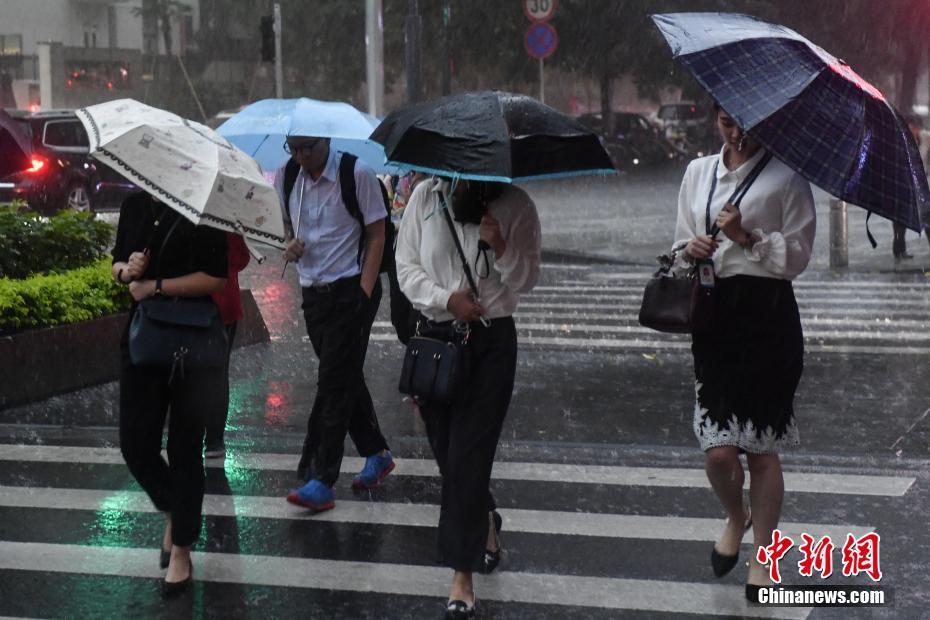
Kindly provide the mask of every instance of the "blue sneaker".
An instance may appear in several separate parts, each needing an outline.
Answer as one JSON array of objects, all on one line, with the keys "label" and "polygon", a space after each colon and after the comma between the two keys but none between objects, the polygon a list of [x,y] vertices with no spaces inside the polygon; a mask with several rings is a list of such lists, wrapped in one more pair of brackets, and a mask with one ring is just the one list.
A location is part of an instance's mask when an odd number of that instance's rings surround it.
[{"label": "blue sneaker", "polygon": [[380,453],[367,457],[365,465],[353,480],[352,485],[353,489],[369,489],[377,487],[380,481],[387,477],[394,470],[395,465],[390,451],[385,451],[383,457]]},{"label": "blue sneaker", "polygon": [[333,490],[317,479],[313,479],[302,487],[290,492],[287,497],[287,502],[307,508],[315,512],[320,512],[334,508],[335,504]]}]

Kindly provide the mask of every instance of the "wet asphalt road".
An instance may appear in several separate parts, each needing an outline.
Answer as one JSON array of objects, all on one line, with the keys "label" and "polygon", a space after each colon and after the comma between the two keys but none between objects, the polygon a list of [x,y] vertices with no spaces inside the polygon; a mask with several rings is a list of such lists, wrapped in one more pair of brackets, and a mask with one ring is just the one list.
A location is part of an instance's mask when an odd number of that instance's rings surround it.
[{"label": "wet asphalt road", "polygon": [[[516,390],[498,456],[499,463],[527,464],[514,474],[498,467],[494,490],[505,518],[505,570],[477,584],[484,617],[620,618],[774,614],[778,617],[920,617],[929,602],[926,516],[930,503],[930,390],[924,369],[930,356],[924,267],[928,248],[912,233],[909,243],[917,258],[897,265],[890,258],[890,227],[875,221],[871,227],[886,251],[868,249],[858,210],[850,208],[850,271],[828,269],[826,204],[819,205],[819,235],[812,268],[796,284],[806,335],[805,371],[796,402],[802,446],[783,457],[789,480],[782,522],[812,525],[811,533],[877,530],[882,536],[883,584],[894,588],[895,606],[872,610],[747,608],[740,599],[745,566],[716,581],[706,563],[722,514],[710,490],[700,483],[701,458],[692,432],[693,388],[687,337],[659,335],[639,329],[634,317],[651,258],[670,243],[679,173],[675,170],[622,178],[539,184],[528,187],[540,208],[547,258],[541,285],[522,302],[518,325],[521,343]],[[419,512],[438,503],[438,478],[416,472],[430,463],[421,423],[395,389],[402,347],[393,341],[384,306],[373,334],[366,372],[382,426],[397,456],[407,459],[378,491],[362,497],[348,490],[354,461],[337,484],[337,508],[326,521],[289,510],[282,497],[295,482],[291,470],[313,398],[316,363],[301,324],[295,274],[280,280],[280,264],[276,257],[243,273],[242,286],[253,290],[273,340],[234,353],[226,467],[209,469],[207,493],[219,499],[208,515],[195,563],[199,582],[191,597],[165,604],[158,598],[154,556],[161,525],[114,452],[61,454],[53,446],[116,447],[116,385],[109,384],[0,412],[0,550],[0,616],[49,617],[281,617],[438,617],[448,575],[443,571],[423,577],[413,569],[432,569],[434,521],[417,522]],[[668,486],[651,477],[622,482],[646,468],[672,469],[680,479]],[[388,587],[376,569],[380,564],[414,581],[416,587]],[[812,583],[797,575],[796,558],[782,565],[788,583]],[[325,566],[325,573],[294,585],[287,575],[313,574],[314,566]],[[252,464],[253,455],[283,455],[283,464]],[[869,583],[868,578],[833,576],[829,583]],[[548,529],[530,525],[528,512],[553,522]],[[372,523],[353,513],[367,505],[376,511]],[[394,522],[376,510],[379,503],[401,515]],[[640,532],[634,517],[648,516],[653,527]],[[594,255],[615,263],[572,260],[578,254]],[[702,519],[695,540],[686,536],[693,519]],[[245,502],[226,512],[222,498]],[[586,481],[607,466],[607,478]],[[542,578],[554,575],[566,593]],[[579,468],[549,474],[558,464]],[[608,525],[588,530],[595,516]],[[247,507],[247,501],[267,502],[267,508]],[[136,569],[135,549],[147,553]],[[75,498],[62,489],[90,494]],[[294,564],[309,557],[317,565]],[[279,575],[268,584],[260,575]]]}]

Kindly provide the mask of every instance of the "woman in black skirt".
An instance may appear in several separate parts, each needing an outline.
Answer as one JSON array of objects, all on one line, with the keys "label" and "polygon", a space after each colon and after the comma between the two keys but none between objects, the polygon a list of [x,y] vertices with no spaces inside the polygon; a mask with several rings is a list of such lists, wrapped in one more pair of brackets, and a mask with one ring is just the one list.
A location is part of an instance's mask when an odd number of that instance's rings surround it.
[{"label": "woman in black skirt", "polygon": [[[709,331],[693,334],[696,399],[693,428],[706,457],[706,473],[729,518],[711,554],[711,566],[719,578],[736,566],[740,544],[746,529],[753,528],[754,549],[770,544],[780,516],[784,490],[779,451],[799,442],[792,401],[803,369],[803,336],[791,281],[807,268],[815,235],[815,205],[808,182],[775,158],[768,160],[764,149],[717,105],[717,126],[724,143],[721,153],[690,162],[680,190],[675,246],[686,245],[678,260],[713,264],[713,324]],[[760,586],[769,584],[766,567],[751,560],[745,594],[754,600]],[[745,452],[751,476],[748,507],[743,500],[744,471],[738,455]],[[729,201],[741,184],[748,188],[737,209]],[[756,166],[761,171],[751,183],[747,182]],[[714,223],[722,234],[712,235]]]},{"label": "woman in black skirt", "polygon": [[[435,402],[420,402],[420,410],[442,478],[442,490],[438,547],[440,561],[454,571],[445,617],[452,620],[475,617],[476,602],[472,579],[473,571],[488,573],[496,568],[501,556],[500,532],[502,524],[489,485],[497,445],[513,391],[517,357],[517,339],[513,316],[521,294],[530,291],[537,282],[540,263],[540,227],[535,205],[523,189],[463,180],[454,192],[448,180],[433,179],[418,184],[405,209],[396,247],[397,274],[401,289],[421,315],[421,326],[450,326],[454,320],[459,327],[471,330],[467,346],[471,371],[460,398],[449,407]],[[473,272],[479,297],[473,296],[442,205],[450,202],[455,221],[451,223],[469,262],[478,266]]]},{"label": "woman in black skirt", "polygon": [[[121,338],[120,404],[119,427],[121,451],[130,471],[149,496],[156,508],[166,514],[167,521],[160,554],[160,567],[168,569],[162,587],[166,596],[182,592],[192,584],[191,547],[199,536],[204,485],[204,473],[202,452],[206,413],[215,409],[225,387],[223,367],[202,369],[188,367],[177,373],[133,364],[128,354],[128,321]],[[122,205],[113,256],[112,277],[127,286],[133,300],[130,313],[132,317],[140,301],[154,296],[200,298],[210,300],[209,295],[224,288],[227,274],[226,232],[203,226],[195,226],[174,210],[145,193],[137,193],[127,198]],[[168,417],[167,462],[161,457],[162,435]]]}]

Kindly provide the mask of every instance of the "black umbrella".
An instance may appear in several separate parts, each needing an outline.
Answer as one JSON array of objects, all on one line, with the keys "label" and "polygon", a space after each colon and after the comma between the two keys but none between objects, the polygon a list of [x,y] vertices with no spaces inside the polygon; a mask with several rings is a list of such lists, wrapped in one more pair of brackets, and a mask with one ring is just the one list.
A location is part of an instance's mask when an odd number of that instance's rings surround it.
[{"label": "black umbrella", "polygon": [[388,164],[429,173],[478,180],[506,182],[579,175],[614,173],[614,168],[597,135],[574,120],[528,96],[495,91],[458,94],[419,104],[391,113],[373,132],[370,139],[384,146]]}]

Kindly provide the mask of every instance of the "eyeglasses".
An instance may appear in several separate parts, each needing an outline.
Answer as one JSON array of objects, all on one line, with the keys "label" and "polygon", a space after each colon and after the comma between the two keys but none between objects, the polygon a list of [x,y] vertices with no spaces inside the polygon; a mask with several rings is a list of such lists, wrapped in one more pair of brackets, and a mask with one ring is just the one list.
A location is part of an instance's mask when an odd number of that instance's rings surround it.
[{"label": "eyeglasses", "polygon": [[294,155],[294,154],[303,155],[309,154],[324,138],[317,138],[315,139],[303,142],[297,145],[292,145],[287,142],[284,143],[283,148],[286,153]]}]

